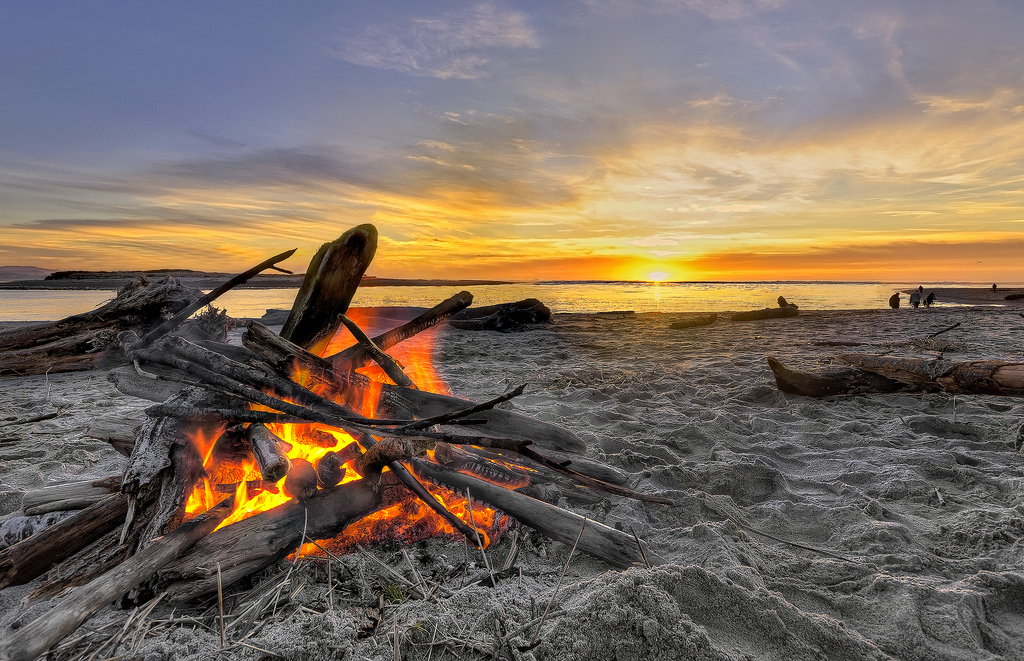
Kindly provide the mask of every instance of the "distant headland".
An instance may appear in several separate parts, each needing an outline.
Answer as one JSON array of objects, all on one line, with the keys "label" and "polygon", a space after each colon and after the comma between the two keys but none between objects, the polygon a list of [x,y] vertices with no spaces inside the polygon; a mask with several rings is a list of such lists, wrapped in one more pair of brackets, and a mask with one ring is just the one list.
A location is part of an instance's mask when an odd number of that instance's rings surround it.
[{"label": "distant headland", "polygon": [[[120,290],[127,283],[141,276],[156,278],[170,276],[201,289],[212,289],[233,277],[233,273],[208,272],[183,269],[157,269],[141,271],[52,271],[36,267],[5,266],[0,268],[0,289]],[[394,286],[413,286],[466,287],[471,286],[515,284],[511,281],[446,279],[404,279],[364,276],[361,287]],[[304,274],[265,273],[256,276],[239,288],[260,289],[297,288],[302,284]]]}]

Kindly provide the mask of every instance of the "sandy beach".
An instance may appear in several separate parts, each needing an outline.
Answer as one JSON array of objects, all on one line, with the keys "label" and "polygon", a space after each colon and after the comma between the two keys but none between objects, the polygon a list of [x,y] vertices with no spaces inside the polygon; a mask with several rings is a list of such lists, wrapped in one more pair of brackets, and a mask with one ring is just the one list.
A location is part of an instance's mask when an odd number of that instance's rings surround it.
[{"label": "sandy beach", "polygon": [[[437,336],[436,366],[454,394],[482,401],[524,382],[528,392],[512,402],[515,410],[572,429],[588,443],[587,456],[629,474],[628,487],[669,497],[677,506],[637,502],[577,488],[532,487],[533,493],[596,521],[637,533],[667,564],[616,571],[587,556],[573,556],[532,650],[536,624],[557,586],[571,549],[523,528],[515,569],[495,587],[462,584],[485,569],[480,554],[449,538],[406,546],[390,542],[335,561],[330,585],[324,560],[303,559],[289,576],[294,595],[245,638],[221,652],[214,605],[186,613],[156,606],[146,624],[96,658],[153,659],[449,659],[453,658],[588,659],[969,660],[1024,659],[1024,458],[1016,446],[1024,403],[1014,398],[936,394],[883,394],[815,399],[780,393],[764,358],[769,355],[802,370],[829,364],[836,353],[863,352],[916,356],[1022,361],[1024,321],[1016,306],[995,308],[963,295],[966,307],[857,311],[801,311],[800,317],[750,322],[720,321],[697,329],[673,330],[668,326],[693,314],[558,314],[552,323],[518,334],[444,329]],[[116,474],[125,460],[88,431],[98,418],[140,420],[148,402],[117,393],[100,371],[0,379],[0,518],[19,512],[23,492],[58,483]],[[0,591],[0,637],[46,613],[55,600],[22,606],[37,582]],[[70,638],[96,645],[125,628],[129,612],[108,608]],[[446,587],[429,600],[416,598],[370,554],[413,584],[419,577]],[[511,531],[487,552],[492,565],[501,567],[516,536]],[[960,323],[927,348],[910,342]],[[81,650],[68,647],[60,658],[72,658]]]}]

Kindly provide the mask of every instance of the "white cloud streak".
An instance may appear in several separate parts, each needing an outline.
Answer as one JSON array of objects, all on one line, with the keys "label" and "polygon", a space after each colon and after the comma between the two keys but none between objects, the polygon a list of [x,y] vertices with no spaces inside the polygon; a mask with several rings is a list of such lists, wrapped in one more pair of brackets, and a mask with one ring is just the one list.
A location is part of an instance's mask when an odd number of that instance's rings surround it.
[{"label": "white cloud streak", "polygon": [[448,12],[437,17],[412,17],[404,25],[377,25],[364,28],[358,34],[342,40],[340,47],[329,50],[333,56],[358,65],[444,79],[473,79],[483,77],[490,59],[487,55],[494,49],[537,48],[541,43],[523,13],[498,9],[494,4],[484,3],[465,13]]}]

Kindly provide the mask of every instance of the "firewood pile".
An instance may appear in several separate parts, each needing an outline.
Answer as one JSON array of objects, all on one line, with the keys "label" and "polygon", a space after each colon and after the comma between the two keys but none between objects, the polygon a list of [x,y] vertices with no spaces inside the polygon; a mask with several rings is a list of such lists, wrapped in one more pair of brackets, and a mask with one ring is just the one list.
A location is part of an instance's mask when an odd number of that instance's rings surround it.
[{"label": "firewood pile", "polygon": [[[148,420],[136,431],[125,473],[102,482],[61,489],[33,501],[34,511],[45,511],[48,498],[75,512],[0,552],[0,588],[23,584],[50,572],[31,599],[66,594],[49,613],[0,641],[0,660],[35,659],[112,601],[127,607],[157,596],[166,604],[185,604],[215,594],[315,542],[324,548],[341,535],[340,550],[372,542],[394,512],[417,512],[415,526],[433,533],[461,534],[474,546],[485,548],[509,524],[504,515],[617,568],[661,560],[634,535],[614,529],[515,491],[535,479],[562,480],[619,496],[672,504],[661,496],[637,493],[615,483],[614,470],[584,458],[585,444],[574,432],[496,406],[523,393],[523,386],[481,403],[420,389],[387,350],[469,307],[473,296],[463,291],[405,324],[371,338],[344,314],[376,249],[376,228],[363,224],[324,246],[314,257],[280,335],[257,322],[248,322],[241,345],[171,333],[183,320],[224,291],[292,254],[278,255],[180,310],[177,316],[144,335],[128,329],[117,336],[117,349],[129,363],[111,370],[108,377],[120,391],[159,402],[147,409]],[[345,350],[329,354],[330,342],[342,325],[358,340]]]}]

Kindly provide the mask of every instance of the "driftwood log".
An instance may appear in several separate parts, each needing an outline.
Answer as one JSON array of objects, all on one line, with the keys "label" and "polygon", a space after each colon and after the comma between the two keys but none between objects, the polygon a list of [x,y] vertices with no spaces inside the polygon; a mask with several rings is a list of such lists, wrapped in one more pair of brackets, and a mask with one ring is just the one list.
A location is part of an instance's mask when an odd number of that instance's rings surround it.
[{"label": "driftwood log", "polygon": [[27,583],[45,572],[53,565],[73,555],[123,523],[129,505],[127,497],[120,494],[114,494],[68,518],[64,519],[16,544],[0,551],[0,588]]},{"label": "driftwood log", "polygon": [[501,332],[511,332],[525,329],[531,325],[549,322],[552,315],[551,310],[538,300],[531,298],[516,302],[467,309],[455,315],[449,320],[448,324],[457,329],[474,331],[489,330]]},{"label": "driftwood log", "polygon": [[790,369],[771,356],[767,359],[781,391],[815,397],[852,394],[908,392],[946,392],[952,394],[994,395],[1020,397],[1024,395],[1024,364],[994,360],[957,362],[939,358],[926,359],[866,354],[841,354],[836,359],[851,367],[827,372],[807,372]]},{"label": "driftwood log", "polygon": [[767,362],[776,380],[777,387],[784,392],[813,397],[824,397],[840,395],[854,395],[874,393],[888,393],[914,390],[907,385],[886,377],[853,368],[837,369],[815,372],[800,371],[789,368],[776,358],[769,356]]},{"label": "driftwood log", "polygon": [[923,390],[939,390],[953,394],[975,394],[1012,396],[1017,397],[1024,396],[1024,364],[995,360],[957,362],[939,358],[931,359],[906,358],[865,354],[840,354],[837,359],[858,369],[917,386]]},{"label": "driftwood log", "polygon": [[672,323],[669,328],[678,330],[699,327],[710,325],[717,321],[718,316],[717,313],[712,313],[707,315],[703,315],[695,318],[683,321]]},{"label": "driftwood log", "polygon": [[731,316],[731,321],[744,321],[794,317],[799,315],[799,310],[796,306],[790,305],[785,307],[769,308],[737,313]]}]

